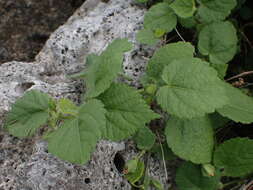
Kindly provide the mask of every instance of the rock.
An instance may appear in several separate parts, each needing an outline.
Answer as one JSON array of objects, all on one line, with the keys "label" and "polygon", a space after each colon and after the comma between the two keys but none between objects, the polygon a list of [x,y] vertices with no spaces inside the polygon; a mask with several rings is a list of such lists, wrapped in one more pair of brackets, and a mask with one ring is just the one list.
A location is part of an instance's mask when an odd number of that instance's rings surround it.
[{"label": "rock", "polygon": [[[13,61],[0,65],[0,124],[3,123],[4,116],[18,97],[21,97],[27,90],[36,89],[48,93],[55,98],[66,97],[71,99],[77,103],[80,101],[80,94],[83,90],[80,81],[73,81],[66,77],[66,75],[78,72],[85,67],[84,61],[86,56],[91,53],[100,54],[111,41],[117,38],[127,38],[135,44],[134,50],[125,54],[124,65],[124,70],[126,74],[134,79],[133,85],[138,85],[138,79],[144,71],[147,60],[153,53],[154,49],[140,46],[135,39],[136,31],[141,29],[145,10],[135,5],[132,0],[112,0],[107,3],[91,0],[87,0],[65,24],[57,29],[51,36],[33,63],[17,62]],[[114,189],[125,190],[131,189],[129,184],[122,176],[115,165],[115,155],[131,152],[121,159],[129,159],[130,155],[134,155],[135,147],[125,148],[125,142],[118,143],[107,141],[100,141],[90,161],[83,166],[74,165],[60,160],[47,152],[47,143],[36,138],[30,140],[18,139],[0,131],[0,189],[8,190],[12,189],[17,190],[77,190],[81,189],[94,190],[110,190]],[[156,173],[160,173],[157,178],[165,183],[165,176],[161,162],[154,160],[150,165],[150,171],[156,168]]]}]

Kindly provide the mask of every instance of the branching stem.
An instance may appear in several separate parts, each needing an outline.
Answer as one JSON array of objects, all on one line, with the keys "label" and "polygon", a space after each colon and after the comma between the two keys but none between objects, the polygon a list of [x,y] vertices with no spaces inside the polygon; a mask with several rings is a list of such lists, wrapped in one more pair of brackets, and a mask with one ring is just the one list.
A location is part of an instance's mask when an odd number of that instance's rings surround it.
[{"label": "branching stem", "polygon": [[226,79],[226,81],[230,81],[234,79],[248,75],[253,74],[253,71],[248,71],[241,73],[230,78]]}]

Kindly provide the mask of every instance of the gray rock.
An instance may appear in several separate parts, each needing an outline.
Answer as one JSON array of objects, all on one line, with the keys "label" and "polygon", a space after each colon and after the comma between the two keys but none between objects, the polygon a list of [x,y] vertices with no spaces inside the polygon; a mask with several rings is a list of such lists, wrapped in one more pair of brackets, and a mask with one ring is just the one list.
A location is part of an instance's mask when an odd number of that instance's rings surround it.
[{"label": "gray rock", "polygon": [[[147,60],[152,54],[155,49],[148,47],[143,47],[138,44],[135,39],[136,31],[142,27],[143,17],[145,10],[133,4],[131,0],[112,0],[107,3],[103,3],[97,0],[87,0],[66,23],[54,32],[46,43],[43,49],[37,56],[35,62],[31,63],[17,62],[13,61],[0,65],[0,125],[3,124],[4,116],[10,109],[11,105],[17,98],[22,96],[27,90],[36,89],[47,93],[56,98],[65,97],[69,98],[78,103],[80,100],[80,94],[83,90],[80,81],[73,81],[67,78],[66,75],[78,72],[85,67],[84,61],[86,56],[90,53],[100,54],[111,41],[117,38],[127,38],[135,44],[134,50],[125,54],[124,65],[124,70],[127,75],[133,78],[133,85],[138,85],[138,79],[144,71]],[[0,190],[74,190],[88,189],[93,190],[110,190],[114,189],[129,190],[130,186],[117,169],[115,165],[115,155],[122,155],[125,160],[130,159],[136,152],[134,147],[125,146],[125,142],[118,143],[107,141],[102,141],[98,143],[96,150],[93,154],[91,160],[83,166],[74,165],[60,160],[47,152],[47,144],[36,137],[32,139],[18,139],[7,134],[6,132],[0,131]],[[161,162],[153,159],[150,165],[150,171],[155,171],[154,177],[166,183],[164,172]]]}]

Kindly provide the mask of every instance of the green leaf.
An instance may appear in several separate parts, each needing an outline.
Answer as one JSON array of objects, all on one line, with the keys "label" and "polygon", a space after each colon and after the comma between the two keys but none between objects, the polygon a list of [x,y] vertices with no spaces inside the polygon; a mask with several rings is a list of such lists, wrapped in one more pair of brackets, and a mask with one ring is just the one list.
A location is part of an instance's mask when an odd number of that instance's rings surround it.
[{"label": "green leaf", "polygon": [[139,3],[144,3],[148,2],[148,0],[135,0]]},{"label": "green leaf", "polygon": [[148,12],[145,14],[144,21],[144,28],[147,29],[155,31],[155,30],[160,29],[158,30],[163,30],[167,32],[169,32],[174,29],[177,23],[177,18],[175,14],[171,8],[170,8],[168,3],[158,3],[150,8]]},{"label": "green leaf", "polygon": [[165,111],[180,118],[190,118],[203,116],[207,113],[211,113],[215,111],[215,109],[223,107],[228,101],[226,93],[223,84],[217,76],[217,72],[212,68],[207,63],[196,58],[183,58],[174,61],[164,68],[162,77],[166,84],[166,85],[160,88],[157,93],[157,101]]},{"label": "green leaf", "polygon": [[216,129],[224,127],[230,120],[227,118],[220,115],[220,114],[216,112],[214,113],[208,115],[208,116],[212,124],[214,130],[215,129]]},{"label": "green leaf", "polygon": [[195,0],[176,0],[171,4],[170,5],[170,6],[175,12],[179,17],[186,18],[193,16],[193,15],[196,10],[195,4]]},{"label": "green leaf", "polygon": [[[155,144],[154,145],[150,151],[150,152],[154,154],[158,159],[163,160],[163,159],[167,161],[174,160],[178,158],[176,156],[168,146],[167,142],[166,141],[163,145],[162,143],[162,148],[160,144],[161,143],[157,143]],[[163,147],[163,151],[162,149]]]},{"label": "green leaf", "polygon": [[217,109],[218,112],[225,117],[227,117],[237,122],[246,123],[252,123],[253,121],[253,98],[248,96],[238,89],[233,87],[230,85],[225,83],[224,86],[229,100],[228,104],[221,108]]},{"label": "green leaf", "polygon": [[227,21],[225,22],[221,22],[213,23],[204,27],[203,28],[200,32],[199,36],[198,47],[199,50],[202,55],[209,56],[210,62],[216,64],[224,64],[228,62],[233,58],[236,53],[237,49],[237,45],[238,39],[237,40],[236,30],[232,23],[231,23]]},{"label": "green leaf", "polygon": [[219,176],[209,177],[203,176],[201,171],[201,167],[197,165],[195,165],[189,162],[185,162],[177,171],[176,176],[176,183],[179,189],[182,190],[217,190],[219,187]]},{"label": "green leaf", "polygon": [[168,145],[176,155],[185,160],[191,161],[196,164],[207,163],[211,162],[214,143],[212,126],[210,120],[206,117],[195,118],[190,120],[181,120],[177,118],[173,117],[167,122],[167,126],[165,132],[166,137]]},{"label": "green leaf", "polygon": [[105,107],[107,111],[106,116],[106,131],[103,136],[107,139],[116,141],[125,139],[136,133],[141,128],[145,127],[145,124],[156,118],[161,117],[152,111],[142,98],[140,94],[134,89],[124,84],[115,84],[113,83],[109,89],[98,98],[105,104]]},{"label": "green leaf", "polygon": [[[88,67],[91,65],[96,64],[96,62],[99,62],[99,56],[96,55],[92,53],[90,54],[86,57],[85,65]],[[87,71],[82,71],[82,72],[74,74],[67,76],[69,78],[73,79],[77,79],[81,78],[81,79],[86,77],[87,73]]]},{"label": "green leaf", "polygon": [[75,118],[66,120],[62,125],[60,125],[58,129],[50,134],[47,138],[48,142],[48,148],[49,152],[64,160],[74,163],[79,164],[83,164],[89,160],[91,151],[95,149],[97,141],[101,138],[102,132],[105,131],[105,114],[106,110],[103,108],[103,104],[97,100],[91,100],[80,107],[78,112],[78,116]]},{"label": "green leaf", "polygon": [[78,108],[71,100],[64,98],[63,98],[59,100],[57,104],[57,106],[59,110],[59,112],[63,114],[76,115],[78,114]]},{"label": "green leaf", "polygon": [[214,157],[214,163],[216,167],[222,168],[225,170],[223,171],[225,176],[238,177],[247,175],[253,172],[253,140],[252,140],[245,138],[236,138],[226,141],[222,144],[215,150]]},{"label": "green leaf", "polygon": [[144,162],[140,161],[138,161],[137,167],[135,171],[133,173],[129,173],[125,175],[126,179],[132,184],[134,184],[141,179],[141,178],[144,174],[145,168]]},{"label": "green leaf", "polygon": [[138,164],[138,159],[134,159],[127,161],[126,166],[125,166],[128,172],[130,173],[134,173],[137,168]]},{"label": "green leaf", "polygon": [[211,64],[212,67],[215,68],[218,73],[218,75],[220,79],[225,79],[223,78],[227,75],[226,74],[228,68],[228,64]]},{"label": "green leaf", "polygon": [[132,46],[130,42],[127,41],[127,39],[115,39],[100,56],[93,56],[88,58],[93,59],[89,61],[92,62],[88,68],[85,79],[86,84],[87,88],[87,93],[85,96],[89,98],[96,97],[102,93],[107,89],[109,88],[111,84],[117,76],[119,72],[121,72],[122,68],[123,56],[124,52],[131,50]]},{"label": "green leaf", "polygon": [[154,34],[156,38],[160,38],[166,34],[166,31],[162,29],[156,29],[154,33]]},{"label": "green leaf", "polygon": [[183,42],[178,42],[176,43],[171,43],[157,50],[153,56],[150,60],[147,66],[146,73],[148,77],[153,79],[154,80],[158,81],[162,80],[161,77],[162,72],[165,66],[169,65],[171,62],[177,59],[187,57],[193,57],[194,52],[195,50],[193,46],[189,43]]},{"label": "green leaf", "polygon": [[10,133],[15,136],[20,137],[24,137],[31,136],[35,133],[38,128],[45,124],[49,118],[50,105],[50,101],[52,101],[48,95],[35,90],[32,90],[25,93],[24,96],[19,99],[13,104],[10,112],[8,113],[7,118],[5,125]]},{"label": "green leaf", "polygon": [[235,8],[236,4],[237,4],[236,0],[199,0],[200,4],[200,5],[198,9],[198,14],[200,18],[201,21],[205,23],[209,23],[211,22],[224,20],[230,14],[232,9]]},{"label": "green leaf", "polygon": [[190,17],[188,18],[179,18],[179,21],[182,26],[186,28],[192,28],[196,26],[197,24],[197,20],[196,22],[195,17]]},{"label": "green leaf", "polygon": [[137,133],[134,137],[134,141],[136,142],[138,150],[139,149],[144,150],[148,150],[152,148],[155,142],[156,138],[156,137],[152,131],[147,127],[142,127],[144,128],[139,129]]},{"label": "green leaf", "polygon": [[137,39],[140,43],[150,45],[155,45],[159,40],[160,39],[156,38],[153,32],[153,31],[145,29],[141,30],[137,33]]}]

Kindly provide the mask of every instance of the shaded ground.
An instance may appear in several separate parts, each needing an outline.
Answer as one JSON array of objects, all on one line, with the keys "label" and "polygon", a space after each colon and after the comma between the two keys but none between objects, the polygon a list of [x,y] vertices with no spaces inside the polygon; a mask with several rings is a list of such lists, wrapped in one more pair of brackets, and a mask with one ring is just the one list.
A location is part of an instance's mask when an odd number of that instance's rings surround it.
[{"label": "shaded ground", "polygon": [[14,60],[21,61],[32,61],[36,55],[41,49],[51,33],[67,20],[73,13],[85,0],[0,0],[0,64],[5,62]]}]

